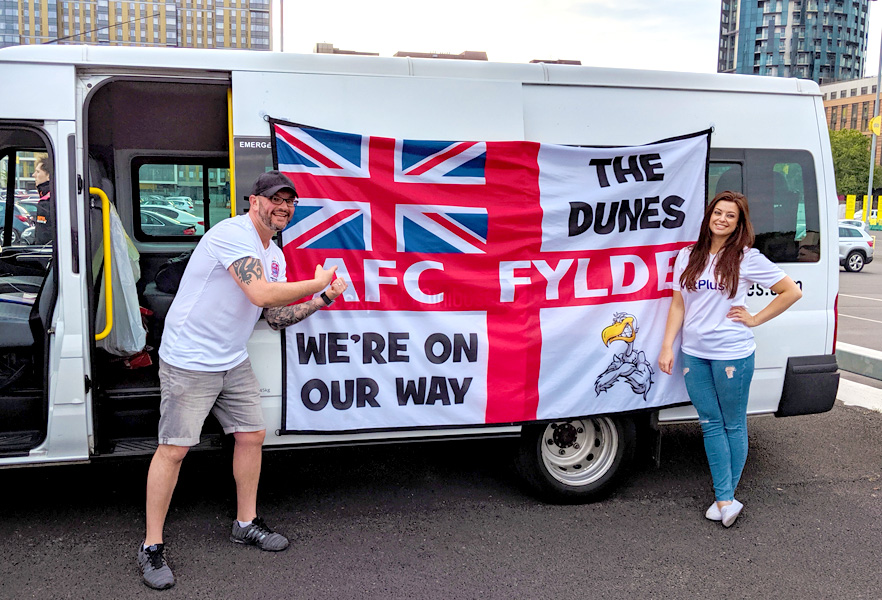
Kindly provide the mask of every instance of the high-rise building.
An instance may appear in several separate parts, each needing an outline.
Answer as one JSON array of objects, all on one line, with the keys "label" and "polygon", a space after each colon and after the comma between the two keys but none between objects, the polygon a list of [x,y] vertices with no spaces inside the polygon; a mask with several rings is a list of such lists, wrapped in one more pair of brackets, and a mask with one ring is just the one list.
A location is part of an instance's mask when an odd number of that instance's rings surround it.
[{"label": "high-rise building", "polygon": [[867,46],[867,15],[869,0],[722,0],[718,63],[718,72],[805,78],[820,83],[857,78],[862,77]]},{"label": "high-rise building", "polygon": [[140,46],[161,46],[203,48],[238,48],[270,51],[270,0],[152,0],[136,2],[114,0],[0,0],[0,46],[52,43],[66,44],[75,43]]}]

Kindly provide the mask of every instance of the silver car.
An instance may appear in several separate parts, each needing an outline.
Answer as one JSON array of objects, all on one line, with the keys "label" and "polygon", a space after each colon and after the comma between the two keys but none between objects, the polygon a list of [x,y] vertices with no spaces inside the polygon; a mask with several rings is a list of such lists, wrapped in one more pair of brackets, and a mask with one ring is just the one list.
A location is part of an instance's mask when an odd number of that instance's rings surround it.
[{"label": "silver car", "polygon": [[861,228],[840,223],[839,228],[839,259],[840,265],[850,272],[860,272],[865,265],[873,261],[874,239]]},{"label": "silver car", "polygon": [[840,219],[839,222],[840,225],[847,225],[859,228],[868,233],[868,235],[870,231],[870,227],[868,223],[859,219]]}]

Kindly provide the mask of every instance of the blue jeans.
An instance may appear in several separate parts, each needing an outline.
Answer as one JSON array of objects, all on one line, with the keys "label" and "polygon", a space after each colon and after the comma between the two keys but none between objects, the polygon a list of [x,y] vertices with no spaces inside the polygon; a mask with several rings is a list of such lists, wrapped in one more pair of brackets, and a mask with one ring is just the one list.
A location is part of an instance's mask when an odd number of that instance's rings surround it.
[{"label": "blue jeans", "polygon": [[734,499],[734,492],[738,484],[747,458],[748,444],[746,415],[749,389],[754,370],[754,354],[742,359],[730,360],[711,360],[694,357],[684,353],[683,360],[685,382],[688,394],[698,413],[703,433],[705,448],[712,477],[716,501],[730,501]]}]

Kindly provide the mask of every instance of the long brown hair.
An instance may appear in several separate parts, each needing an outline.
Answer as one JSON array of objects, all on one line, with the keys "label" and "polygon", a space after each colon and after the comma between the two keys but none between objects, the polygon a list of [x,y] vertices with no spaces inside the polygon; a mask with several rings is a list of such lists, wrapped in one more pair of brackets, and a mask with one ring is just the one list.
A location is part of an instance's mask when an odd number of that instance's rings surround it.
[{"label": "long brown hair", "polygon": [[712,237],[709,226],[716,205],[722,201],[734,202],[739,208],[738,222],[735,229],[730,235],[717,255],[716,265],[714,271],[716,282],[722,285],[721,293],[728,293],[729,300],[734,298],[737,292],[740,270],[744,249],[752,247],[755,239],[753,228],[750,221],[747,200],[744,195],[733,191],[724,191],[717,194],[709,204],[701,224],[698,240],[692,247],[688,265],[679,279],[681,287],[691,291],[695,290],[697,280],[706,267],[710,252]]}]

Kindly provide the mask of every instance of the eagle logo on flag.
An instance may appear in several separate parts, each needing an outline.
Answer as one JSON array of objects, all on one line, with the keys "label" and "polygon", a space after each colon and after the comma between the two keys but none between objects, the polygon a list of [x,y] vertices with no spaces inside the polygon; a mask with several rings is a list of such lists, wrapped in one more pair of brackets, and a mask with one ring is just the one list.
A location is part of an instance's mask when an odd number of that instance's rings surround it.
[{"label": "eagle logo on flag", "polygon": [[642,394],[645,401],[652,385],[652,377],[653,371],[643,351],[636,350],[634,344],[638,330],[636,316],[626,313],[614,313],[613,324],[603,329],[602,336],[603,343],[607,346],[613,341],[622,341],[627,344],[624,352],[614,355],[613,360],[603,373],[597,377],[595,384],[596,395],[606,391],[620,380],[629,384],[635,394]]}]

